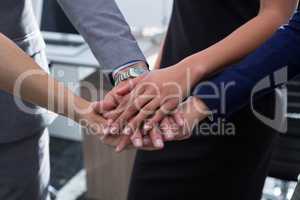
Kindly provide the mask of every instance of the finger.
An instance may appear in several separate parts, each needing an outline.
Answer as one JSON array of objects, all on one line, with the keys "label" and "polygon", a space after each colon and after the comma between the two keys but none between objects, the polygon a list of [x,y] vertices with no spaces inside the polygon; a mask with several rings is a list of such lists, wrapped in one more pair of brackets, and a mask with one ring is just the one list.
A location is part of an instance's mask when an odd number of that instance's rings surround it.
[{"label": "finger", "polygon": [[104,101],[100,101],[92,103],[92,107],[95,112],[101,114],[105,112],[109,111],[115,108],[116,106],[116,104],[115,103],[111,101],[107,101],[103,100]]},{"label": "finger", "polygon": [[[156,96],[152,94],[156,91],[150,89],[146,91],[147,87],[143,87],[145,88],[138,88],[134,93],[137,97],[137,99],[135,99],[133,104],[132,104],[127,107],[123,106],[124,104],[128,104],[129,101],[130,103],[130,99],[125,101],[124,103],[121,103],[122,107],[121,112],[123,113],[119,113],[117,118],[115,121],[114,131],[120,131],[116,129],[119,128],[123,129],[123,126],[120,126],[120,124],[123,125],[129,121],[133,116],[137,114],[140,109],[144,106],[149,104],[148,101],[152,102],[153,98]],[[150,104],[150,106],[154,107],[154,105],[156,110],[159,105],[159,101],[154,101],[156,105]],[[136,127],[136,125],[130,125],[133,127],[133,131]],[[126,127],[125,131],[126,130],[130,131],[130,129]],[[123,133],[128,135],[132,133],[130,133]],[[154,110],[151,107],[150,110]],[[139,123],[136,124],[139,125]],[[119,124],[119,126],[116,125]]]},{"label": "finger", "polygon": [[111,91],[107,93],[102,101],[98,102],[94,105],[95,111],[99,113],[103,113],[111,110],[117,107],[118,103],[116,96],[113,92],[114,91]]},{"label": "finger", "polygon": [[[142,96],[137,98],[132,105],[131,105],[127,108],[125,110],[115,121],[115,123],[121,124],[119,123],[124,123],[128,122],[131,118],[137,114],[141,108],[147,104],[147,103],[153,99],[149,98],[144,98],[142,94]],[[136,125],[131,124],[134,130],[136,126]],[[126,134],[131,134],[129,133],[123,133]],[[130,130],[128,129],[124,128],[126,129],[124,130]],[[143,119],[145,119],[144,117]],[[135,120],[134,122],[136,122]],[[137,125],[139,125],[138,123]]]},{"label": "finger", "polygon": [[114,123],[114,120],[112,119],[108,119],[107,122],[109,123],[105,124],[104,129],[104,134],[107,135],[109,134],[116,135],[120,133],[119,130],[119,125],[121,124]]},{"label": "finger", "polygon": [[144,77],[142,76],[135,78],[130,80],[125,84],[124,85],[119,87],[116,91],[117,94],[121,96],[123,96],[129,93],[135,88],[139,81],[142,81],[140,80]]},{"label": "finger", "polygon": [[173,118],[178,126],[183,127],[184,125],[184,121],[183,114],[179,111],[178,111],[173,114]]},{"label": "finger", "polygon": [[116,120],[120,114],[124,111],[129,101],[129,96],[125,96],[124,98],[123,96],[124,101],[122,100],[115,109],[105,113],[102,115],[107,119],[109,119]]},{"label": "finger", "polygon": [[106,138],[106,135],[101,135],[97,137],[103,142]]},{"label": "finger", "polygon": [[143,139],[143,147],[139,148],[139,150],[151,151],[160,150],[160,148],[156,148],[154,147],[150,137],[148,136],[144,136]]},{"label": "finger", "polygon": [[115,100],[118,102],[116,107],[111,111],[103,114],[103,115],[105,118],[109,118],[115,120],[125,109],[129,104],[130,102],[130,97],[131,99],[130,95],[125,95],[127,96],[119,97],[118,96],[118,100]]},{"label": "finger", "polygon": [[84,127],[88,134],[99,136],[99,135],[103,135],[103,130],[104,126],[103,125],[107,123],[107,120],[106,120],[99,115],[94,113],[94,114],[91,115],[89,119],[84,119],[79,121],[80,126]]},{"label": "finger", "polygon": [[[130,98],[132,98],[132,96],[128,95],[124,97],[123,98],[120,102],[118,107],[114,110],[110,112],[104,114],[103,116],[108,119],[112,119],[118,123],[121,121],[123,121],[127,120],[134,115],[137,111],[136,105],[143,105],[149,101],[144,98],[139,98],[132,103]],[[119,121],[116,121],[117,120]]]},{"label": "finger", "polygon": [[175,136],[176,135],[172,132],[171,127],[172,126],[170,120],[169,122],[169,118],[167,117],[165,117],[162,121],[160,127],[163,136],[165,141],[170,141],[174,140]]},{"label": "finger", "polygon": [[117,135],[121,135],[121,131],[124,126],[123,121],[122,123],[118,122],[118,123],[112,120],[112,122],[110,126],[109,127],[108,134]]},{"label": "finger", "polygon": [[143,140],[143,147],[152,147],[153,145],[151,140],[149,136],[145,136],[141,139]]},{"label": "finger", "polygon": [[178,104],[174,102],[176,101],[167,101],[166,103],[162,105],[158,111],[156,111],[155,115],[151,118],[147,124],[148,125],[153,126],[155,124],[159,124],[164,117],[171,112],[176,109],[177,105]]},{"label": "finger", "polygon": [[123,151],[131,142],[130,137],[128,136],[123,135],[123,137],[122,135],[120,141],[116,147],[115,151],[119,153]]},{"label": "finger", "polygon": [[175,140],[179,137],[183,130],[182,131],[182,127],[178,126],[175,120],[171,115],[169,118],[168,116],[168,119],[170,123],[170,129],[172,133],[173,133],[175,138],[173,139]]},{"label": "finger", "polygon": [[142,136],[139,130],[136,130],[134,134],[132,135],[130,139],[131,139],[131,141],[134,146],[134,147],[139,148],[140,148],[144,145],[143,144]]},{"label": "finger", "polygon": [[112,127],[113,120],[109,119],[108,119],[106,124],[104,124],[103,133],[104,135],[108,135],[110,133],[111,125]]},{"label": "finger", "polygon": [[[155,113],[155,111],[159,106],[160,102],[159,98],[157,98],[153,100],[146,105],[145,105],[143,109],[141,109],[137,115],[131,119],[131,120],[128,125],[128,126],[133,128],[133,130],[136,129],[138,129],[147,118]],[[144,126],[144,131],[146,132],[150,130],[151,128]],[[124,130],[124,134],[129,134],[125,132],[126,128]],[[146,124],[148,124],[147,122]],[[149,129],[146,129],[147,128]]]},{"label": "finger", "polygon": [[154,147],[160,149],[162,149],[164,147],[163,138],[161,133],[159,129],[157,128],[159,127],[155,127],[151,130],[150,135],[150,137]]},{"label": "finger", "polygon": [[113,135],[117,135],[121,134],[120,131],[122,124],[116,123],[114,121],[110,127],[109,126],[110,130],[109,128],[109,133]]},{"label": "finger", "polygon": [[[137,109],[136,110],[136,105],[138,104],[142,105],[146,103],[148,100],[143,99],[139,99],[139,103],[135,101],[135,97],[138,97],[144,93],[145,89],[145,87],[141,87],[139,88],[130,94],[129,94],[122,98],[123,99],[119,101],[119,105],[115,110],[104,115],[104,117],[112,119],[115,121],[116,120],[122,116],[121,120],[118,121],[121,121],[128,120],[128,118],[124,119],[125,117],[121,115],[129,115],[129,116],[136,113]],[[133,102],[133,103],[130,102],[134,101]]]},{"label": "finger", "polygon": [[120,114],[121,114],[123,110],[122,111],[120,106],[116,108],[116,109],[102,114],[104,118],[108,119],[112,119],[113,121],[117,119]]},{"label": "finger", "polygon": [[[190,137],[191,135],[188,125],[184,122],[184,126],[179,126],[179,128],[174,117],[173,117],[169,120],[173,121],[173,122],[175,126],[174,128],[178,130],[176,131],[178,131],[176,135],[175,136],[175,140],[179,141],[184,140]],[[176,127],[177,125],[177,128]]]}]

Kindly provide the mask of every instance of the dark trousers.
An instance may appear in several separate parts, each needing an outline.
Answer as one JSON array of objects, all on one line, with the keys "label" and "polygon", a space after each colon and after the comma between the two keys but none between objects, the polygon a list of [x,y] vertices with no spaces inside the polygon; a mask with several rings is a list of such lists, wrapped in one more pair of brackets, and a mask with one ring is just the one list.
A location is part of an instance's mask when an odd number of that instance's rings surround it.
[{"label": "dark trousers", "polygon": [[134,167],[129,191],[128,200],[170,200],[168,199],[177,200],[196,199],[203,200],[260,200],[265,178],[267,175],[274,141],[277,137],[277,134],[254,131],[250,134],[242,134],[234,136],[198,136],[186,141],[174,142],[167,144],[164,150],[154,152],[138,151]]}]

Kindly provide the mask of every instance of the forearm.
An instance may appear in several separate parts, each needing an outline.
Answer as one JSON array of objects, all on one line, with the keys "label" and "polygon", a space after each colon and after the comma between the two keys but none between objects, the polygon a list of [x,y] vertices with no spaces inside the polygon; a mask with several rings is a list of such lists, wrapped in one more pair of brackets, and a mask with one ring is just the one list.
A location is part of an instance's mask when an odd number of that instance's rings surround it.
[{"label": "forearm", "polygon": [[25,100],[32,103],[48,109],[59,114],[69,117],[76,120],[77,115],[74,108],[70,107],[70,102],[71,104],[81,108],[87,107],[89,103],[80,98],[75,96],[72,92],[63,85],[52,78],[44,71],[28,56],[12,42],[7,38],[0,34],[0,89],[4,90]]},{"label": "forearm", "polygon": [[257,48],[271,36],[277,29],[277,28],[288,20],[294,9],[294,3],[288,3],[291,5],[287,8],[285,8],[285,12],[275,8],[269,9],[264,9],[254,18],[239,28],[221,41],[202,51],[184,59],[180,64],[181,65],[191,69],[192,84],[195,84],[202,79],[215,73],[222,70],[226,66],[235,62],[241,59],[253,51]]},{"label": "forearm", "polygon": [[[279,83],[272,85],[264,90],[264,91],[260,96],[272,91],[278,86],[285,83],[289,80],[300,74],[300,59],[299,61],[300,53],[300,13],[296,13],[290,22],[289,25],[285,26],[277,31],[266,43],[238,64],[233,66],[209,80],[210,84],[216,87],[218,92],[224,90],[224,86],[234,83],[230,88],[225,91],[224,97],[209,98],[205,98],[206,95],[214,95],[216,90],[204,84],[198,84],[199,87],[195,89],[194,94],[200,97],[211,110],[216,110],[219,114],[222,106],[226,108],[224,115],[228,116],[232,113],[236,111],[244,105],[249,103],[251,98],[251,93],[256,84],[265,77],[272,76],[274,72],[286,68],[288,70],[286,75],[284,70],[278,76],[283,77]],[[225,97],[225,101],[221,100]]]}]

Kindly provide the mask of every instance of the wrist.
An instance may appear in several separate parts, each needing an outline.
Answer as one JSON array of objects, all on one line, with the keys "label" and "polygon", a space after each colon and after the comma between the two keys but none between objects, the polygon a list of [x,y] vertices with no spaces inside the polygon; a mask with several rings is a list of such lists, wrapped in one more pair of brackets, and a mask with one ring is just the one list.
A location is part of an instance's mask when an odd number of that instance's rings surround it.
[{"label": "wrist", "polygon": [[191,104],[192,105],[191,110],[192,112],[194,117],[200,120],[201,120],[209,116],[209,110],[205,103],[199,98],[194,96],[192,96],[188,98],[188,100]]},{"label": "wrist", "polygon": [[149,72],[148,65],[144,62],[139,62],[132,65],[129,65],[129,66],[116,72],[113,77],[115,85],[117,85],[129,79],[135,78],[145,74],[145,73]]},{"label": "wrist", "polygon": [[131,68],[140,68],[144,69],[149,70],[148,65],[144,62],[138,62],[140,63],[136,63],[132,65],[130,65],[122,69],[115,73],[116,76],[119,72],[120,73],[125,72],[129,70]]},{"label": "wrist", "polygon": [[191,75],[192,81],[196,84],[201,80],[206,77],[211,73],[211,70],[215,64],[211,58],[204,52],[201,52],[188,57],[184,59],[179,63],[184,66],[190,71]]},{"label": "wrist", "polygon": [[128,70],[128,68],[133,67],[139,67],[149,69],[148,64],[144,61],[133,61],[135,62],[131,62],[121,66],[114,70],[112,73],[113,79],[118,73]]},{"label": "wrist", "polygon": [[200,62],[194,62],[193,60],[187,59],[185,59],[183,60],[177,64],[176,64],[178,68],[179,68],[183,71],[180,73],[185,74],[186,77],[187,75],[188,81],[191,85],[191,87],[193,87],[206,76],[206,69],[205,65]]}]

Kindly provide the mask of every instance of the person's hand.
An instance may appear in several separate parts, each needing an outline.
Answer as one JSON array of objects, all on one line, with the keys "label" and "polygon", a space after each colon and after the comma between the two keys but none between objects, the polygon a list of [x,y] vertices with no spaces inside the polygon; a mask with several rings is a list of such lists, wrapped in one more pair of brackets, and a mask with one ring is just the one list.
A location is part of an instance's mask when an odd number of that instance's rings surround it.
[{"label": "person's hand", "polygon": [[[180,104],[179,108],[177,112],[171,116],[169,116],[165,117],[161,123],[161,127],[162,133],[164,136],[165,141],[185,140],[186,139],[190,138],[193,132],[193,129],[203,120],[210,114],[207,107],[206,106],[199,98],[195,97],[189,97],[186,101],[181,104]],[[181,116],[184,121],[184,125],[181,127],[178,126],[175,119],[180,116]]]},{"label": "person's hand", "polygon": [[[120,96],[116,93],[116,92],[119,87],[124,85],[126,84],[130,84],[131,79],[128,80],[120,82],[118,86],[114,87],[110,92],[108,92],[103,100],[98,102],[94,102],[92,105],[93,110],[99,115],[102,115],[110,111],[110,112],[115,113],[120,113],[124,110],[119,110],[115,108],[120,104],[120,100],[128,99],[130,95]],[[116,147],[120,142],[125,140],[128,136],[122,135],[117,132],[118,128],[112,129],[112,122],[113,118],[109,120],[105,120],[101,125],[102,133],[98,135],[101,141],[105,144],[114,147]],[[145,137],[144,139],[143,137],[143,147],[140,146],[140,149],[147,150],[157,150],[153,146],[151,142],[149,137]],[[130,148],[134,146],[129,142],[130,143],[126,144],[126,148]],[[116,124],[119,128],[122,124]],[[89,132],[93,131],[95,128],[90,128],[91,130]],[[94,127],[89,125],[88,127]],[[138,79],[140,78],[135,78]]]},{"label": "person's hand", "polygon": [[[119,134],[118,133],[114,134],[109,134],[106,129],[107,129],[109,122],[105,119],[101,117],[103,121],[99,121],[98,124],[91,124],[89,123],[91,120],[84,120],[86,126],[89,130],[88,132],[98,136],[103,143],[112,147],[116,147],[116,152],[120,152],[123,145],[122,150],[134,147],[143,150],[158,150],[161,148],[154,147],[153,142],[150,140],[156,141],[155,138],[160,137],[155,131],[151,131],[150,136],[144,136],[139,142],[135,138],[142,134],[137,130],[136,134],[131,136]],[[100,102],[94,102],[91,106],[93,110],[97,115],[101,116],[101,113],[105,113],[106,110],[114,109],[116,101],[111,101],[114,96],[113,92],[102,101]],[[91,118],[90,113],[83,119]],[[101,125],[100,128],[97,126]],[[132,141],[134,144],[133,146]]]},{"label": "person's hand", "polygon": [[[97,105],[96,103],[93,103],[85,100],[80,97],[76,97],[71,107],[72,111],[73,114],[70,113],[70,115],[66,117],[68,117],[72,119],[78,123],[80,125],[87,130],[86,133],[89,134],[101,137],[103,135],[104,124],[108,123],[107,122],[107,121],[103,116],[99,115],[98,110],[94,110]],[[104,102],[106,103],[102,103],[101,108],[104,109],[109,109],[113,107],[113,104],[110,102]],[[99,109],[99,107],[96,108]]]},{"label": "person's hand", "polygon": [[122,132],[124,134],[132,134],[134,130],[138,128],[147,118],[151,117],[144,126],[145,130],[150,130],[153,124],[159,123],[164,116],[175,110],[180,102],[182,102],[183,98],[187,96],[190,89],[188,72],[184,66],[176,65],[168,68],[152,71],[142,78],[137,80],[135,78],[130,84],[126,84],[118,89],[116,92],[119,95],[127,95],[130,91],[130,99],[122,99],[117,109],[123,111],[122,113],[106,113],[104,116],[108,119],[115,119],[112,127],[116,127],[121,123],[128,122],[128,126],[126,126]]},{"label": "person's hand", "polygon": [[114,101],[110,101],[112,96],[108,96],[106,101],[98,102],[90,102],[76,96],[72,105],[69,106],[71,111],[67,116],[77,122],[81,127],[85,129],[85,133],[92,135],[99,138],[105,144],[114,147],[121,141],[122,137],[121,135],[115,136],[111,136],[105,137],[104,131],[107,121],[100,113],[104,112],[104,111],[113,109],[116,105]]},{"label": "person's hand", "polygon": [[[201,100],[196,97],[189,97],[186,101],[180,104],[177,111],[173,114],[164,117],[162,121],[151,130],[149,135],[143,135],[139,129],[131,136],[123,136],[116,148],[117,152],[123,151],[126,147],[132,143],[135,147],[139,149],[150,150],[158,150],[164,147],[162,141],[166,141],[167,142],[183,140],[190,138],[193,130],[198,123],[207,117],[209,113],[207,108],[205,104]],[[183,120],[183,126],[178,126],[177,120]],[[158,139],[161,144],[160,148],[154,144]],[[135,140],[139,140],[138,145],[136,144]]]},{"label": "person's hand", "polygon": [[[106,134],[104,130],[107,128],[106,124],[108,123],[101,115],[100,117],[100,113],[103,112],[101,109],[106,110],[113,109],[114,105],[115,105],[114,102],[107,101],[103,101],[99,102],[95,102],[90,106],[93,108],[93,112],[89,113],[83,117],[80,117],[86,120],[85,127],[88,128],[88,133],[90,133],[99,137],[103,144],[105,144],[109,146],[116,147],[116,152],[120,152],[121,150],[119,146],[120,143],[126,143],[122,148],[122,150],[127,149],[129,149],[135,147],[141,150],[147,150],[149,151],[158,150],[158,148],[155,148],[149,136],[146,136],[142,138],[142,143],[144,144],[140,146],[138,145],[133,146],[133,145],[130,140],[128,135],[114,134]],[[97,117],[94,117],[95,113],[96,113]]]},{"label": "person's hand", "polygon": [[[121,96],[117,94],[117,90],[121,87],[126,85],[127,84],[131,84],[132,78],[121,82],[105,95],[104,99],[94,104],[94,109],[98,114],[103,115],[107,115],[107,113],[111,113],[110,117],[104,125],[105,126],[103,131],[105,135],[111,134],[116,135],[120,133],[118,131],[121,124],[112,124],[113,121],[116,120],[117,116],[121,114],[123,110],[118,108],[119,105],[122,105],[122,107],[126,107],[121,103],[128,102],[130,97],[129,94]],[[137,80],[141,79],[142,78],[138,77]]]}]

